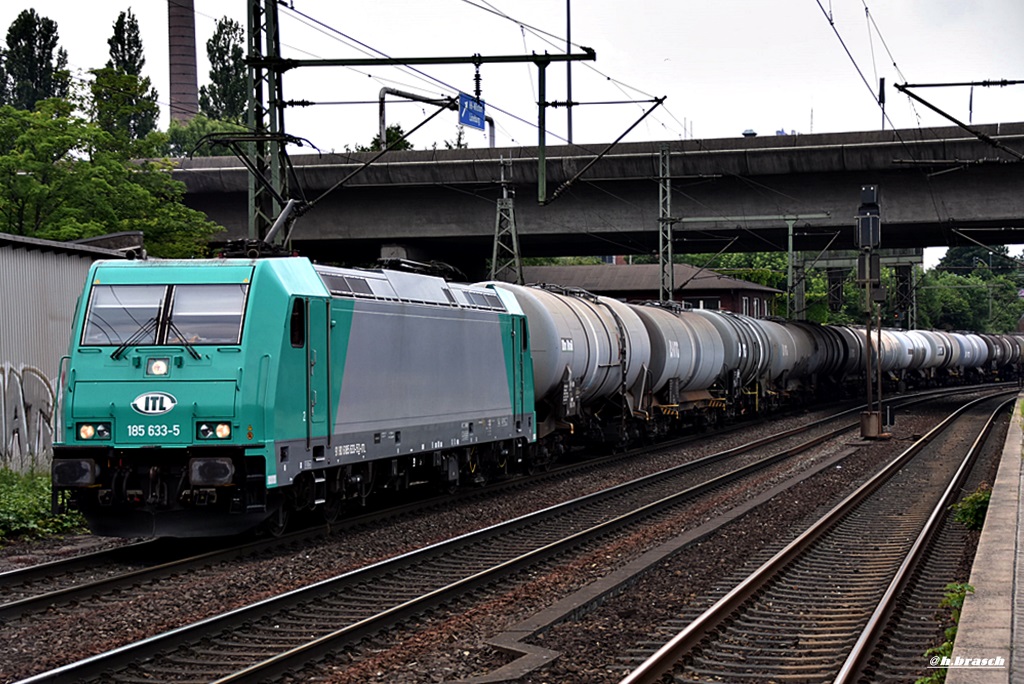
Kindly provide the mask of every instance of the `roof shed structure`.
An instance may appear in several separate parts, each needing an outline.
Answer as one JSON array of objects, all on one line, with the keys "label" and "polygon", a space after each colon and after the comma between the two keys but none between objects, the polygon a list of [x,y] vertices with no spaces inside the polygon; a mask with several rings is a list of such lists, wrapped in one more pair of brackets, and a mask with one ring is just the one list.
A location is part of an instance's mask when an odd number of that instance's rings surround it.
[{"label": "roof shed structure", "polygon": [[77,301],[90,265],[97,259],[122,258],[118,251],[82,245],[29,238],[0,233],[0,396],[0,465],[20,472],[47,468],[52,454],[52,419],[61,357],[67,353],[70,328]]}]

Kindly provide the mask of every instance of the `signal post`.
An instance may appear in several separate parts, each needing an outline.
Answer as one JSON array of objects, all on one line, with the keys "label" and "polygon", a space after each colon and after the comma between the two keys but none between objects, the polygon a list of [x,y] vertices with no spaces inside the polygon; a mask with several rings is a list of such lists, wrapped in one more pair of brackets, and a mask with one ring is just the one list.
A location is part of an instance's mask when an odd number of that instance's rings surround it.
[{"label": "signal post", "polygon": [[[881,341],[881,322],[879,313],[877,340],[878,355],[875,370],[872,366],[874,353],[871,334],[876,302],[884,301],[886,292],[881,284],[880,271],[880,257],[876,250],[880,247],[880,214],[878,185],[862,185],[861,190],[861,200],[856,219],[855,241],[860,252],[858,259],[858,281],[865,289],[865,310],[867,315],[865,330],[865,366],[867,410],[861,412],[861,437],[875,439],[883,436],[882,430],[881,365],[880,361]],[[873,387],[877,377],[877,409],[873,395]]]}]

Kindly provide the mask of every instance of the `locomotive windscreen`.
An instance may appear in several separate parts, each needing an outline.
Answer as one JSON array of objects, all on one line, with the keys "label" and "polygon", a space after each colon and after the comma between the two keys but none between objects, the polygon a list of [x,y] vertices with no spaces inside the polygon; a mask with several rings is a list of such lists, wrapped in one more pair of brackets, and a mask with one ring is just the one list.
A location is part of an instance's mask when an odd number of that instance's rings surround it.
[{"label": "locomotive windscreen", "polygon": [[85,345],[102,346],[122,345],[134,337],[133,344],[236,344],[240,342],[248,284],[190,284],[186,285],[97,285],[93,287],[81,343]]}]

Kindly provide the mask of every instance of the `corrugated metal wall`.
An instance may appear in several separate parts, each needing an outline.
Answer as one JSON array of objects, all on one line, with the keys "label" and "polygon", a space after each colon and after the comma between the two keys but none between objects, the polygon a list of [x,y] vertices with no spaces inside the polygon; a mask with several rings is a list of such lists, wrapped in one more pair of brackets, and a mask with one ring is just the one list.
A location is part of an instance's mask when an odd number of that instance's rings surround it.
[{"label": "corrugated metal wall", "polygon": [[96,257],[56,251],[47,251],[0,244],[0,441],[0,466],[24,472],[31,469],[48,469],[52,451],[52,431],[56,381],[61,356],[67,353],[71,321],[88,269]]}]

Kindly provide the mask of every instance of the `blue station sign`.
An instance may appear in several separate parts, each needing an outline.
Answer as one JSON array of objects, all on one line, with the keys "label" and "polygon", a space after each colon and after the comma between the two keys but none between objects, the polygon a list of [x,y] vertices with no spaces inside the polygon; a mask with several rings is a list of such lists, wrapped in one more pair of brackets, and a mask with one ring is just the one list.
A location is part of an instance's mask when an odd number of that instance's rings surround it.
[{"label": "blue station sign", "polygon": [[474,96],[463,93],[459,94],[459,123],[468,126],[481,130],[485,130],[485,108],[484,101],[476,99]]}]

